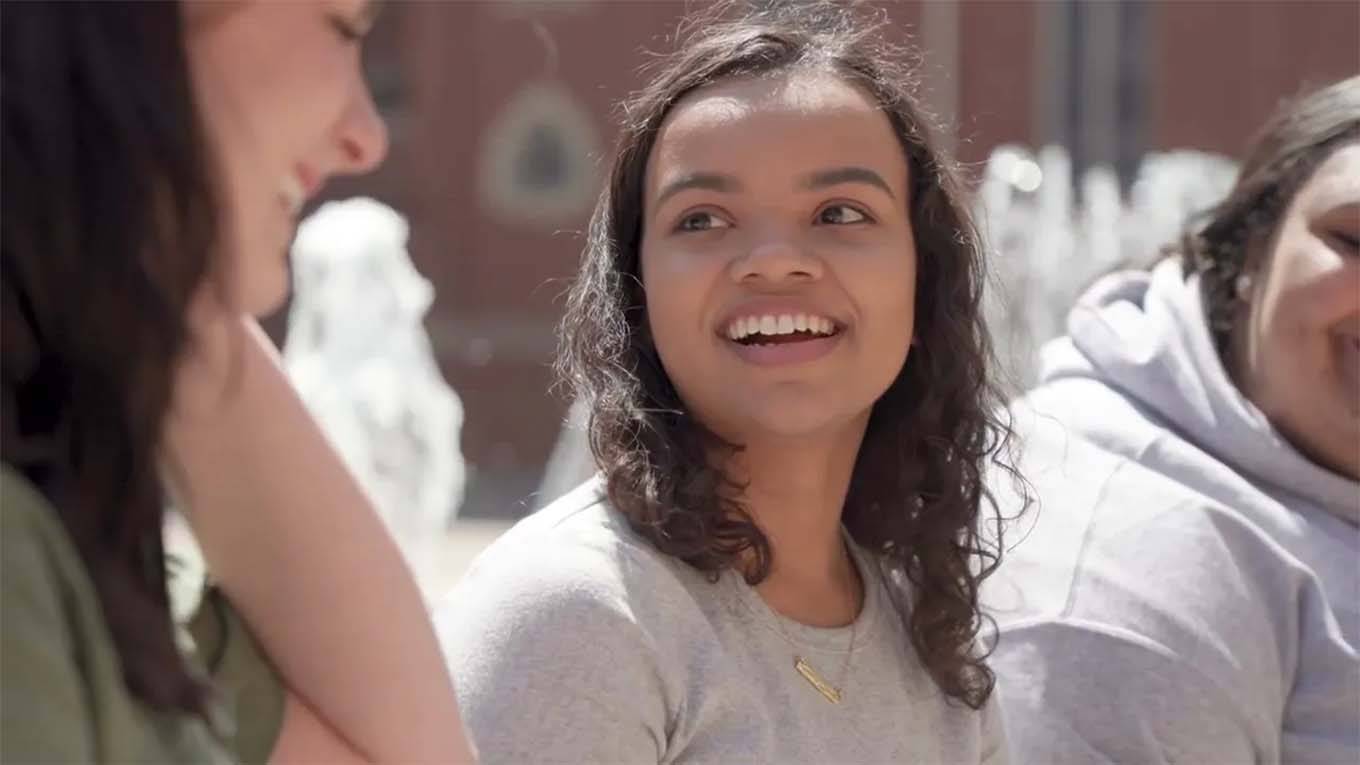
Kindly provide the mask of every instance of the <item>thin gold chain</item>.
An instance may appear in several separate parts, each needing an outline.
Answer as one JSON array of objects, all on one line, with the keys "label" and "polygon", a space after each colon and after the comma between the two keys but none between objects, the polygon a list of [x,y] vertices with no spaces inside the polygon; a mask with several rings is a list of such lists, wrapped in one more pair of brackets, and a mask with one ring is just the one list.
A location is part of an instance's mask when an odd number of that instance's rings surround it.
[{"label": "thin gold chain", "polygon": [[[850,635],[845,657],[835,685],[829,684],[804,657],[795,652],[793,669],[801,676],[832,704],[839,704],[844,697],[844,687],[847,680],[853,654],[858,624],[861,614],[857,611],[852,619]],[[782,638],[794,648],[798,648],[798,644],[786,632],[782,623],[785,618],[771,607],[770,612],[775,618],[775,625]],[[847,552],[856,575],[861,581],[863,591],[861,609],[867,604],[869,583],[860,575],[858,566],[853,557],[854,553],[847,548]]]}]

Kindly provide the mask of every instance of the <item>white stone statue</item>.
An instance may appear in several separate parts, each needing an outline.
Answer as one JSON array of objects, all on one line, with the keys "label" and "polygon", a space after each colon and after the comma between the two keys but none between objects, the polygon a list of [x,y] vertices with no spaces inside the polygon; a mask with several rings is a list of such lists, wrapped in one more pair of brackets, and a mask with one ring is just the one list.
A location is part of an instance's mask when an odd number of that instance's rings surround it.
[{"label": "white stone statue", "polygon": [[293,248],[295,288],[283,356],[285,366],[306,403],[351,470],[374,499],[387,524],[409,555],[441,538],[462,503],[466,472],[459,443],[464,408],[440,373],[422,320],[434,298],[433,286],[415,270],[407,252],[408,224],[396,211],[372,199],[360,198],[326,204],[301,224]]}]

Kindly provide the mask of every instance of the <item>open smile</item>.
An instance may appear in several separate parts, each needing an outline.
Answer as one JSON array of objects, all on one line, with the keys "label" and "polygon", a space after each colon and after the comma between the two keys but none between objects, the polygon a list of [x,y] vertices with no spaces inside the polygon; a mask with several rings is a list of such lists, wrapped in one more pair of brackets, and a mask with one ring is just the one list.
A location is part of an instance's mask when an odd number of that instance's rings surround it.
[{"label": "open smile", "polygon": [[740,315],[730,320],[724,330],[728,344],[738,356],[746,362],[762,366],[777,366],[804,363],[818,359],[830,353],[842,340],[846,329],[833,319],[814,313],[756,313]]}]

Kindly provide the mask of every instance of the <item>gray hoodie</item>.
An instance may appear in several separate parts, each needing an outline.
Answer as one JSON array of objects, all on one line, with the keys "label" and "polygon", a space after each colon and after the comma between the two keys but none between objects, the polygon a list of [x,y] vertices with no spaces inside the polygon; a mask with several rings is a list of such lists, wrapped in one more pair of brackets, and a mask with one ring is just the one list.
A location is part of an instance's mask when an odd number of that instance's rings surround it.
[{"label": "gray hoodie", "polygon": [[1195,277],[1184,279],[1180,262],[1171,258],[1149,272],[1118,273],[1101,280],[1082,298],[1069,317],[1068,334],[1043,349],[1041,384],[1011,408],[1025,447],[1021,467],[1038,492],[1040,505],[1014,528],[1007,544],[1015,547],[983,595],[1001,626],[995,662],[1016,759],[1021,762],[1332,762],[1360,763],[1360,483],[1320,468],[1297,452],[1229,380],[1209,337]]}]

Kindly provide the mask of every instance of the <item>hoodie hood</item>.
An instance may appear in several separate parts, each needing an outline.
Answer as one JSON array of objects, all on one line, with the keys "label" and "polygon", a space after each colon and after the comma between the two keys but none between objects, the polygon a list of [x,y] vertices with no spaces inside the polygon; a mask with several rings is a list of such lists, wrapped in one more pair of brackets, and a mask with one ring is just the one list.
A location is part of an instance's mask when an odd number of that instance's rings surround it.
[{"label": "hoodie hood", "polygon": [[[1268,493],[1301,498],[1353,524],[1360,523],[1360,483],[1314,464],[1276,431],[1262,412],[1238,390],[1223,366],[1208,329],[1197,275],[1185,276],[1179,258],[1167,258],[1150,271],[1120,272],[1100,279],[1078,302],[1068,317],[1068,335],[1045,346],[1041,363],[1041,384],[1076,378],[1092,379],[1117,392],[1161,424]],[[1224,478],[1205,470],[1201,480],[1210,485]]]}]

